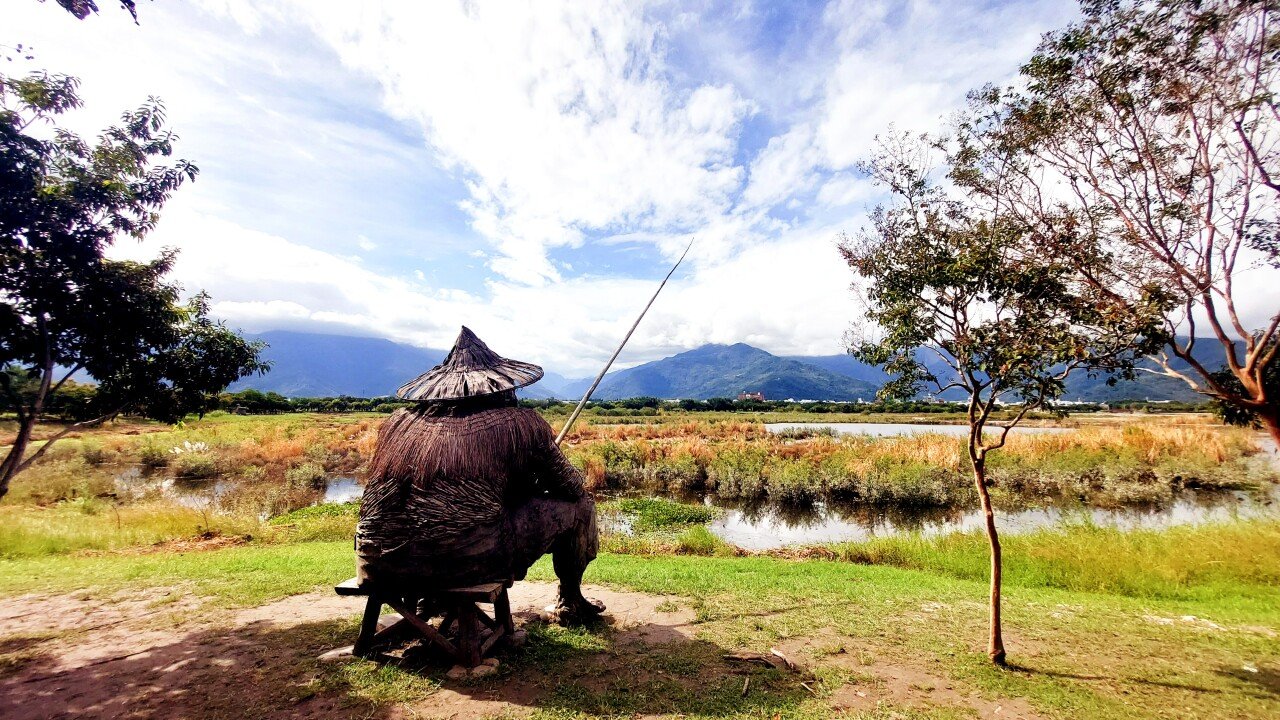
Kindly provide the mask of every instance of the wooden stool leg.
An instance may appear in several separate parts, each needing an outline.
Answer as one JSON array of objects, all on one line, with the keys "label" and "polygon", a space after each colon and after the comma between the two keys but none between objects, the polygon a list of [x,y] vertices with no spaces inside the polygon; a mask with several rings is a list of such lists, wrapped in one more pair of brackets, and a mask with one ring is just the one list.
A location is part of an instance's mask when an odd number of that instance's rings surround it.
[{"label": "wooden stool leg", "polygon": [[496,620],[500,623],[504,630],[507,638],[511,638],[514,633],[514,623],[511,613],[509,600],[506,588],[504,586],[494,603],[494,611],[496,616]]},{"label": "wooden stool leg", "polygon": [[375,593],[370,593],[364,612],[358,637],[353,648],[353,655],[360,657],[365,657],[371,654],[374,638],[377,633],[377,626],[382,605],[382,598]]},{"label": "wooden stool leg", "polygon": [[476,667],[481,663],[480,653],[479,621],[476,616],[477,608],[473,602],[463,602],[458,610],[458,648],[459,662],[466,667]]}]

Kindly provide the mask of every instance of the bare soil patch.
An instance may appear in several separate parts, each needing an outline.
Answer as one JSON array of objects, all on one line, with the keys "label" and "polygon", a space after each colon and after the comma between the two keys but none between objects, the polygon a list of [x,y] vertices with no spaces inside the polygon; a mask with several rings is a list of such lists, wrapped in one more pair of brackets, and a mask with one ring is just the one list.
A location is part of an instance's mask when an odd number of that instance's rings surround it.
[{"label": "bare soil patch", "polygon": [[[320,653],[353,641],[362,600],[317,591],[252,608],[228,611],[177,588],[148,590],[146,598],[85,593],[7,598],[0,609],[0,657],[16,657],[0,680],[0,716],[9,720],[60,718],[281,718],[412,717],[468,719],[526,715],[536,708],[642,717],[690,714],[727,707],[765,715],[814,697],[814,680],[806,668],[815,663],[847,664],[857,679],[828,698],[833,710],[859,711],[887,707],[949,705],[994,718],[1036,718],[1024,703],[992,701],[967,694],[923,670],[880,662],[862,665],[846,639],[826,631],[779,647],[802,667],[794,672],[727,660],[725,655],[740,649],[722,647],[695,637],[694,612],[684,599],[589,587],[586,593],[609,606],[605,623],[589,632],[559,630],[539,621],[543,609],[555,600],[555,584],[523,582],[511,589],[513,611],[532,636],[526,648],[504,655],[497,676],[459,681],[442,680],[448,665],[436,662],[397,669],[354,659],[341,663],[318,663]],[[403,698],[378,695],[399,681],[382,677],[388,672],[415,685]]]}]

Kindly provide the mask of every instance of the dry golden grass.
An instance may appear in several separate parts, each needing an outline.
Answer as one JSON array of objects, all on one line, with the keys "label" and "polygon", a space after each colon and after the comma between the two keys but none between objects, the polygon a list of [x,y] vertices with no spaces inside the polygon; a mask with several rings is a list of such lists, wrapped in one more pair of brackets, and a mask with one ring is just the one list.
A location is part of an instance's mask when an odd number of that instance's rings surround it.
[{"label": "dry golden grass", "polygon": [[580,424],[575,426],[565,440],[568,445],[601,440],[627,441],[632,440],[683,439],[694,437],[706,439],[751,439],[765,437],[769,434],[760,422],[708,422],[694,420],[690,421],[647,424],[628,424],[610,425]]},{"label": "dry golden grass", "polygon": [[[804,503],[827,493],[870,501],[948,504],[966,500],[969,471],[964,438],[930,433],[893,437],[845,436],[786,437],[762,432],[762,426],[748,423],[686,423],[649,426],[585,427],[566,448],[570,458],[582,468],[592,488],[639,489],[662,491],[709,491],[727,499],[782,495]],[[1034,497],[1087,495],[1102,505],[1166,501],[1180,484],[1228,487],[1248,486],[1256,481],[1256,468],[1245,467],[1244,458],[1259,451],[1253,432],[1189,422],[1166,425],[1146,422],[1119,426],[1085,427],[1067,433],[1011,434],[1007,445],[991,457],[992,477],[1012,496]]]}]

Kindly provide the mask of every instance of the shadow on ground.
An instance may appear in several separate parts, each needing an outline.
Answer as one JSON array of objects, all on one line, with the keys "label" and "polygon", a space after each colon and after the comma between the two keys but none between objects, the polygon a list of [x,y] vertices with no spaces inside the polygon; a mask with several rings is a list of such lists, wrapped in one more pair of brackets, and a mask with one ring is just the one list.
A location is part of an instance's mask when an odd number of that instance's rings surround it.
[{"label": "shadow on ground", "polygon": [[1259,667],[1248,669],[1241,667],[1224,667],[1216,671],[1220,674],[1233,678],[1247,687],[1252,696],[1262,699],[1280,699],[1280,670],[1267,667]]},{"label": "shadow on ground", "polygon": [[400,657],[380,663],[356,659],[324,664],[316,659],[323,651],[352,642],[356,631],[354,619],[279,626],[263,621],[232,628],[213,628],[175,636],[172,641],[132,653],[126,646],[114,655],[81,667],[57,670],[38,659],[0,681],[0,716],[8,720],[127,717],[145,719],[271,717],[275,718],[390,717],[394,706],[406,702],[423,715],[482,718],[530,708],[606,715],[682,713],[710,716],[785,711],[811,697],[799,674],[725,660],[726,649],[688,636],[669,626],[640,624],[618,629],[604,623],[570,629],[526,619],[527,645],[502,653],[500,669],[494,676],[456,681],[444,680],[449,661],[412,646]]},{"label": "shadow on ground", "polygon": [[[615,629],[607,620],[584,626],[563,627],[528,618],[523,624],[529,639],[524,647],[502,653],[499,671],[491,677],[443,682],[443,689],[416,708],[425,714],[463,718],[486,717],[521,708],[610,716],[659,714],[717,716],[782,713],[813,697],[811,677],[798,673],[724,658],[729,651],[711,642],[693,639],[679,629],[656,623],[641,623]],[[450,665],[427,648],[412,648],[394,662],[398,670],[439,680]]]},{"label": "shadow on ground", "polygon": [[322,717],[382,717],[376,702],[345,692],[328,692],[315,656],[352,632],[351,621],[330,621],[282,628],[263,621],[241,627],[203,630],[176,637],[173,642],[132,653],[124,646],[118,654],[84,666],[58,671],[38,661],[25,664],[20,672],[0,680],[0,716],[8,720],[117,717],[145,718]]}]

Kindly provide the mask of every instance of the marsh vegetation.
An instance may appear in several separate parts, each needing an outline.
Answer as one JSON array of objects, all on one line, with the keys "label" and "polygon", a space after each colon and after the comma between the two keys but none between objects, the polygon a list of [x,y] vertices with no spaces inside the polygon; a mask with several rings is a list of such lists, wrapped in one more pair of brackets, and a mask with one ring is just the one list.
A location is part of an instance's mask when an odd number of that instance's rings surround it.
[{"label": "marsh vegetation", "polygon": [[[889,533],[966,529],[965,512],[974,507],[973,488],[963,472],[963,439],[917,426],[911,434],[886,437],[838,434],[805,428],[771,433],[765,423],[779,417],[667,413],[646,425],[612,423],[608,417],[591,418],[571,433],[565,450],[604,502],[616,548],[678,546],[662,521],[635,524],[625,518],[647,502],[650,512],[708,516],[678,528],[687,548],[715,553],[727,538],[755,548],[818,543]],[[349,537],[356,507],[340,503],[358,499],[360,474],[373,451],[382,414],[292,414],[245,416],[216,413],[180,426],[127,420],[67,438],[18,479],[0,507],[0,555],[14,557],[87,550],[111,550],[212,535],[268,542]],[[1195,509],[1222,497],[1226,513],[1239,497],[1265,497],[1275,478],[1250,431],[1212,425],[1205,416],[1093,419],[1067,432],[1012,435],[1007,453],[992,461],[992,495],[1003,512],[1044,513],[1022,530],[1080,516],[1073,510],[1151,513],[1157,519],[1182,507],[1183,521],[1203,520]],[[763,544],[742,536],[745,531],[794,539]],[[802,531],[831,522],[844,523],[831,533]],[[665,498],[666,505],[654,505],[648,498]],[[853,524],[867,532],[847,532]]]}]

